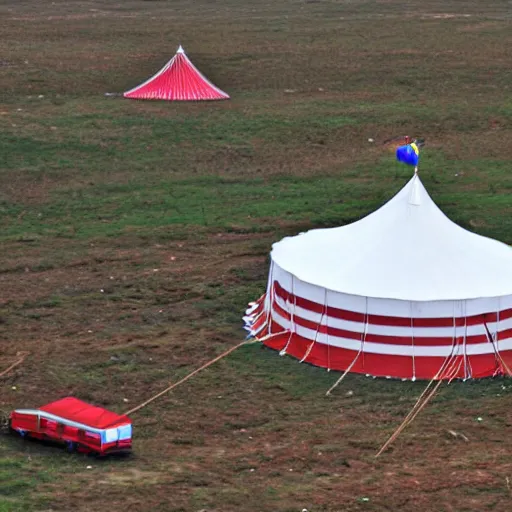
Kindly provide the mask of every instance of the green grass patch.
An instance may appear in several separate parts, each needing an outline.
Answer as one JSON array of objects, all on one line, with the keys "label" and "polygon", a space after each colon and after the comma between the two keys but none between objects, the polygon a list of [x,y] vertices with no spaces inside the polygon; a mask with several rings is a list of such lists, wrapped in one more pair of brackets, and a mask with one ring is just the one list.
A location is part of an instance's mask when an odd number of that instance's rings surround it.
[{"label": "green grass patch", "polygon": [[42,505],[42,501],[38,499],[31,499],[31,496],[38,487],[47,483],[54,481],[55,477],[52,470],[46,468],[40,463],[13,457],[12,455],[8,455],[5,446],[0,449],[0,512],[17,512],[35,510],[36,504]]},{"label": "green grass patch", "polygon": [[[0,205],[2,216],[2,239],[9,240],[43,236],[48,237],[79,238],[112,237],[130,233],[149,233],[167,226],[172,231],[174,225],[183,231],[197,227],[228,231],[233,225],[254,232],[271,230],[274,222],[306,222],[313,226],[336,226],[355,221],[383,204],[393,196],[410,176],[389,157],[375,165],[358,166],[338,177],[328,176],[306,177],[278,176],[266,179],[260,178],[233,179],[213,176],[174,180],[163,180],[155,184],[142,184],[137,181],[123,184],[100,184],[78,189],[52,193],[51,201],[36,205],[25,205],[4,200]],[[496,212],[510,209],[509,194],[512,184],[506,162],[487,159],[460,161],[451,160],[441,153],[425,150],[421,165],[426,170],[423,179],[434,199],[447,214],[465,227],[471,227],[471,221],[477,222],[472,229],[507,240],[512,238],[511,215],[496,216]],[[482,190],[479,184],[484,174],[490,181],[487,189]]]}]

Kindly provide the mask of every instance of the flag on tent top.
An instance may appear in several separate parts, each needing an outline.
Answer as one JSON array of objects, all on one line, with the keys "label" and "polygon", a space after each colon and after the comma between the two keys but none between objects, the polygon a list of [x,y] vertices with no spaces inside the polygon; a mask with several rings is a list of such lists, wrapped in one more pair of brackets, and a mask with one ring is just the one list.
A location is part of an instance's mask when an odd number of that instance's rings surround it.
[{"label": "flag on tent top", "polygon": [[134,99],[145,99],[179,101],[192,101],[229,99],[229,95],[210,82],[193,64],[180,46],[175,55],[159,72],[145,82],[123,94],[124,97]]}]

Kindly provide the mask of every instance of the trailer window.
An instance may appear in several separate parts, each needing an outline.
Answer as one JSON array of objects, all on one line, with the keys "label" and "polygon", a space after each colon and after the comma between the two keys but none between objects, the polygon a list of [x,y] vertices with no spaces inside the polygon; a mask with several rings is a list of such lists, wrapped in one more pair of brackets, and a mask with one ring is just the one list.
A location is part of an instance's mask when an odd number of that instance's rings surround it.
[{"label": "trailer window", "polygon": [[108,443],[114,442],[118,440],[119,438],[117,428],[112,428],[114,429],[107,429],[105,432],[105,442]]},{"label": "trailer window", "polygon": [[119,439],[122,440],[131,439],[132,435],[132,426],[130,425],[126,425],[119,427]]}]

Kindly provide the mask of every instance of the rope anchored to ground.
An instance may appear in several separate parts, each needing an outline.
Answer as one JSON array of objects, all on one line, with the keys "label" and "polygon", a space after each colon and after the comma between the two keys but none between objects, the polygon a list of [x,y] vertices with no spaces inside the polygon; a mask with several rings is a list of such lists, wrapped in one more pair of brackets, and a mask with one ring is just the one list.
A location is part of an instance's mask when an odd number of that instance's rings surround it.
[{"label": "rope anchored to ground", "polygon": [[14,363],[1,373],[0,372],[0,377],[2,377],[6,375],[11,371],[22,363],[29,354],[29,352],[18,352],[16,355],[20,357],[20,359]]},{"label": "rope anchored to ground", "polygon": [[155,400],[169,392],[203,370],[207,368],[216,362],[222,359],[239,348],[245,345],[251,344],[257,342],[258,340],[247,340],[229,349],[186,376],[177,382],[172,384],[162,391],[135,407],[124,413],[124,415],[129,415],[141,409]]}]

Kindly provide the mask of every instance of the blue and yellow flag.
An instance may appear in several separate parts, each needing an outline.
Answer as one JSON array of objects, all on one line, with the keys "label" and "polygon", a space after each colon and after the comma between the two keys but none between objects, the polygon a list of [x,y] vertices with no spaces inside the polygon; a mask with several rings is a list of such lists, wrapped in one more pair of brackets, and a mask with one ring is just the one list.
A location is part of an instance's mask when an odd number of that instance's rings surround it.
[{"label": "blue and yellow flag", "polygon": [[417,144],[414,141],[413,143],[401,146],[397,148],[396,152],[396,156],[397,160],[408,165],[417,167],[419,160],[419,149]]}]

